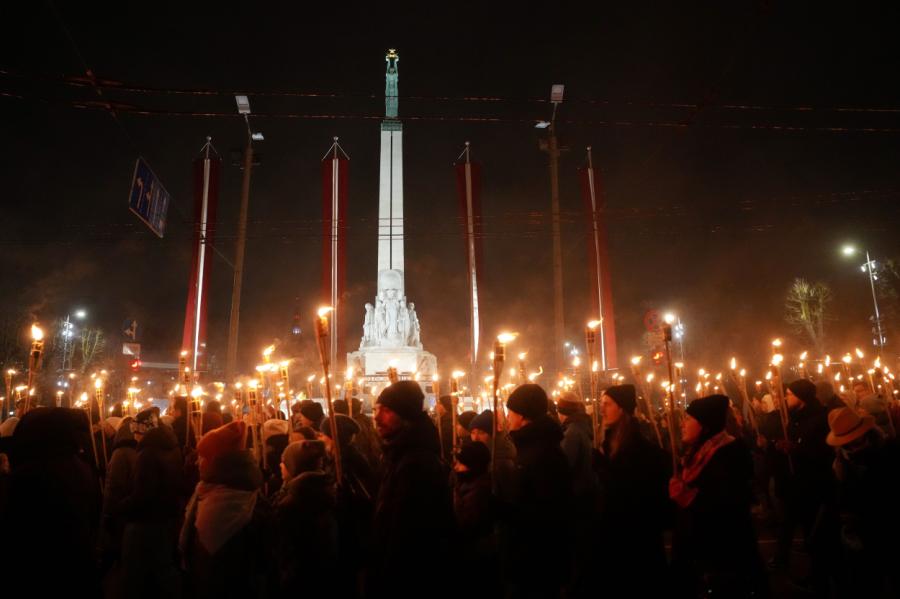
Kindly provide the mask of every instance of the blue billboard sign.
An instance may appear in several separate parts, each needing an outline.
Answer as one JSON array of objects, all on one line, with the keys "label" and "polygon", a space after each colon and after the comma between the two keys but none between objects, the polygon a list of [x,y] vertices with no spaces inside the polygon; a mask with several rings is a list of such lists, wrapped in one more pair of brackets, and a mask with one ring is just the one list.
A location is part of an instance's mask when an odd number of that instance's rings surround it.
[{"label": "blue billboard sign", "polygon": [[129,209],[139,217],[158,237],[162,238],[165,230],[167,212],[170,196],[144,159],[139,157],[136,162],[129,199]]}]

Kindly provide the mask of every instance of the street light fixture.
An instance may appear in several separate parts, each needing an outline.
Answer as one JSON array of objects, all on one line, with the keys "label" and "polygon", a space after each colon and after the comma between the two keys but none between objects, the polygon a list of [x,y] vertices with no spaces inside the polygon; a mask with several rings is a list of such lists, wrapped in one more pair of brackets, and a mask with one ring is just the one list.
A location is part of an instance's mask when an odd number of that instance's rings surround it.
[{"label": "street light fixture", "polygon": [[[878,336],[873,341],[873,345],[877,346],[883,354],[884,349],[884,344],[886,340],[883,334],[881,319],[874,283],[877,279],[875,272],[876,264],[874,260],[871,260],[868,250],[865,251],[866,262],[860,267],[861,271],[868,274],[874,309],[874,325],[873,332]],[[852,256],[857,253],[857,249],[852,245],[847,244],[841,249],[844,256]]]}]

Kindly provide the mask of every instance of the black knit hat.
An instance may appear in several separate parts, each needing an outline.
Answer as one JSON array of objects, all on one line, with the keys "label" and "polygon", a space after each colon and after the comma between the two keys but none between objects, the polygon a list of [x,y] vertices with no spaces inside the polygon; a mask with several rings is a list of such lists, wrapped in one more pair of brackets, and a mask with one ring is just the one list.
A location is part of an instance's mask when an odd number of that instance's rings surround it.
[{"label": "black knit hat", "polygon": [[686,407],[686,412],[700,423],[705,432],[711,435],[719,433],[725,428],[729,407],[729,397],[722,395],[712,395],[694,400]]},{"label": "black knit hat", "polygon": [[312,400],[302,400],[299,413],[317,425],[318,427],[324,416],[324,409],[320,404]]},{"label": "black knit hat", "polygon": [[806,404],[817,404],[816,385],[807,379],[799,379],[792,382],[787,386],[789,390]]},{"label": "black knit hat", "polygon": [[634,385],[628,384],[609,387],[602,393],[608,396],[623,410],[630,415],[633,415],[637,407],[636,390]]},{"label": "black knit hat", "polygon": [[399,415],[403,420],[413,420],[423,412],[424,395],[420,386],[416,381],[398,381],[385,388],[380,394],[376,402],[390,409]]},{"label": "black knit hat", "polygon": [[338,414],[348,415],[349,414],[346,400],[342,399],[335,399],[332,403],[332,407],[335,413]]},{"label": "black knit hat", "polygon": [[469,432],[476,429],[480,430],[489,434],[493,434],[493,412],[490,410],[486,410],[480,414],[479,414],[472,419],[468,427]]},{"label": "black knit hat", "polygon": [[[358,433],[360,429],[358,424],[348,416],[341,414],[336,414],[336,424],[338,431],[338,437],[342,446],[348,444],[354,435]],[[331,429],[330,418],[322,421],[321,432],[330,438],[332,436]]]},{"label": "black knit hat", "polygon": [[471,431],[471,422],[477,417],[477,413],[473,411],[469,410],[462,413],[457,417],[457,424],[462,427],[468,431]]},{"label": "black knit hat", "polygon": [[456,456],[458,462],[466,466],[470,472],[476,475],[484,474],[487,470],[491,457],[489,448],[484,443],[478,442],[473,442],[465,445],[459,450]]},{"label": "black knit hat", "polygon": [[534,420],[542,416],[547,415],[549,401],[545,392],[538,384],[523,384],[516,388],[509,397],[507,403],[507,408],[512,411],[530,420]]}]

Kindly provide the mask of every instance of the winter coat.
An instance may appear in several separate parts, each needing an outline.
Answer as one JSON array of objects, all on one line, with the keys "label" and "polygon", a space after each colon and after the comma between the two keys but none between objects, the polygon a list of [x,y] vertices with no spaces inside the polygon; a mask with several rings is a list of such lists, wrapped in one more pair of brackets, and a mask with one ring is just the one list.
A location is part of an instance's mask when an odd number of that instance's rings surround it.
[{"label": "winter coat", "polygon": [[120,514],[128,521],[151,522],[170,522],[178,519],[182,515],[184,486],[182,453],[173,430],[165,425],[160,425],[146,433],[137,445],[137,459],[135,465],[132,492],[119,503]]},{"label": "winter coat", "polygon": [[516,448],[507,433],[501,432],[496,432],[496,440],[494,450],[494,470],[497,479],[495,492],[498,499],[501,503],[508,503],[512,500],[515,490],[517,477],[516,458]]},{"label": "winter coat", "polygon": [[113,443],[112,454],[105,482],[103,502],[103,519],[102,544],[105,550],[115,554],[119,552],[124,522],[122,511],[122,503],[133,491],[134,478],[138,457],[137,444],[127,420],[124,425],[120,425]]},{"label": "winter coat", "polygon": [[402,430],[384,442],[384,471],[375,508],[373,524],[373,551],[370,558],[372,570],[368,583],[368,594],[374,597],[389,596],[420,596],[424,589],[442,591],[433,584],[444,572],[448,558],[453,526],[452,498],[448,483],[448,471],[441,461],[437,430],[428,415],[423,412],[410,421],[405,421]]},{"label": "winter coat", "polygon": [[[100,597],[100,588],[95,559],[96,530],[101,504],[99,482],[92,468],[93,458],[84,457],[82,441],[89,438],[88,424],[83,410],[60,408],[34,408],[20,419],[8,450],[11,470],[8,481],[8,495],[0,519],[3,523],[4,551],[0,551],[9,581],[22,583],[30,596],[41,597],[60,596],[77,588],[79,597]],[[7,595],[16,595],[11,587]]]},{"label": "winter coat", "polygon": [[563,436],[561,428],[548,416],[543,416],[509,434],[516,449],[515,483],[511,501],[503,510],[501,517],[505,520],[507,535],[503,548],[511,596],[535,593],[539,596],[552,596],[558,592],[567,576],[569,561],[570,532],[561,522],[570,512],[572,504],[572,478],[568,462],[560,446]]},{"label": "winter coat", "polygon": [[272,544],[269,535],[271,529],[269,508],[259,490],[262,485],[262,474],[249,451],[240,450],[217,457],[197,486],[185,512],[185,518],[179,540],[179,545],[185,570],[188,596],[207,598],[235,597],[248,598],[265,596],[270,586],[273,565]]},{"label": "winter coat", "polygon": [[659,447],[657,443],[648,441],[635,425],[621,442],[614,455],[611,446],[612,431],[608,428],[603,445],[604,450],[597,463],[600,487],[599,535],[606,540],[597,543],[599,562],[608,565],[610,570],[620,574],[611,578],[606,589],[613,596],[631,588],[636,594],[657,592],[664,581],[666,562],[662,531],[670,521],[672,510],[668,497],[668,481],[672,473],[670,454]]},{"label": "winter coat", "polygon": [[381,443],[370,417],[363,414],[353,414],[353,420],[359,425],[360,431],[355,435],[352,443],[366,459],[376,475],[380,475],[380,467],[382,463],[382,452]]},{"label": "winter coat", "polygon": [[676,597],[696,597],[701,588],[712,588],[715,596],[741,597],[753,591],[764,597],[768,594],[768,583],[758,550],[756,536],[751,516],[753,464],[749,449],[740,440],[732,440],[716,451],[689,486],[698,492],[688,506],[677,508],[673,545],[672,573]]},{"label": "winter coat", "polygon": [[442,459],[449,465],[451,465],[453,461],[453,431],[452,416],[449,412],[440,417],[440,436],[442,452]]},{"label": "winter coat", "polygon": [[335,510],[334,480],[323,471],[305,472],[290,480],[274,505],[273,537],[276,541],[276,549],[278,596],[285,597],[322,597],[331,596],[332,590],[331,583],[335,578],[339,562],[338,525]]},{"label": "winter coat", "polygon": [[566,457],[572,472],[573,491],[576,502],[581,511],[587,510],[595,501],[598,489],[598,480],[593,468],[593,425],[591,416],[585,413],[577,413],[567,417],[562,425],[563,435],[561,447]]},{"label": "winter coat", "polygon": [[827,409],[817,403],[812,403],[790,413],[788,436],[792,444],[789,454],[793,468],[788,497],[789,503],[811,507],[831,503],[834,497],[835,481],[832,465],[835,451],[825,442],[830,429],[827,420]]},{"label": "winter coat", "polygon": [[453,577],[456,594],[461,597],[469,596],[480,597],[502,597],[502,588],[500,584],[500,569],[498,537],[495,531],[495,510],[491,487],[490,473],[486,473],[478,475],[471,472],[457,472],[454,477],[454,510],[456,518],[457,534],[454,549],[454,558],[460,572],[467,573],[462,577]]}]

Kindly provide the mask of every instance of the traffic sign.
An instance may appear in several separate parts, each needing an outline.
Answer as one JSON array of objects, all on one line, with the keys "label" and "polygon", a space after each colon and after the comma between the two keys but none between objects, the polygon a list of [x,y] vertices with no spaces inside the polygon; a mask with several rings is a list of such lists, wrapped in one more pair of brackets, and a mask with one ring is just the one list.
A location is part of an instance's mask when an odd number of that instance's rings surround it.
[{"label": "traffic sign", "polygon": [[167,210],[170,202],[170,196],[144,159],[140,157],[136,161],[129,200],[129,209],[139,217],[158,237],[162,238],[165,230]]}]

